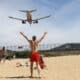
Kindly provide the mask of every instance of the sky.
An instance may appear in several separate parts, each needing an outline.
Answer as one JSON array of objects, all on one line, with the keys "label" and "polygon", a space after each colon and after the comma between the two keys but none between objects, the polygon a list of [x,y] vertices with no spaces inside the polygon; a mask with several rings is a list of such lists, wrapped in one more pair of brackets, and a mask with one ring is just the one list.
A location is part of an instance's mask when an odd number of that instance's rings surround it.
[{"label": "sky", "polygon": [[[24,32],[25,35],[28,36],[28,37],[30,40],[32,35],[36,35],[39,39],[43,34],[44,32],[48,32],[48,33],[45,38],[42,42],[42,44],[45,43],[45,44],[48,43],[69,43],[76,42],[80,43],[80,36],[79,38],[80,30],[80,0],[0,0],[0,45],[22,45],[27,44],[27,41],[18,33],[20,32]],[[29,23],[23,24],[19,21],[10,19],[9,20],[8,16],[14,16],[12,17],[22,18],[24,19],[26,15],[24,15],[26,14],[18,11],[19,10],[27,10],[31,9],[29,10],[33,9],[37,9],[37,11],[32,13],[33,17],[33,19],[39,18],[47,15],[51,15],[52,16],[46,19],[40,20],[38,24],[32,24],[30,27]]]}]

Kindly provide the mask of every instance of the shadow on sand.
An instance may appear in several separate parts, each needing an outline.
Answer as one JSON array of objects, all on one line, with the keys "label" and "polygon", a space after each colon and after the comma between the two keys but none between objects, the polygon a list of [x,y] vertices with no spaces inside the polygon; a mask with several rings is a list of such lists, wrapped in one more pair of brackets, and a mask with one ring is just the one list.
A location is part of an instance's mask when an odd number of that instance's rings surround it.
[{"label": "shadow on sand", "polygon": [[[10,77],[0,77],[1,78],[11,79],[15,79],[16,77],[16,79],[27,78],[31,78],[30,76],[24,77],[26,76],[14,76]],[[34,79],[41,79],[41,77],[32,77]]]}]

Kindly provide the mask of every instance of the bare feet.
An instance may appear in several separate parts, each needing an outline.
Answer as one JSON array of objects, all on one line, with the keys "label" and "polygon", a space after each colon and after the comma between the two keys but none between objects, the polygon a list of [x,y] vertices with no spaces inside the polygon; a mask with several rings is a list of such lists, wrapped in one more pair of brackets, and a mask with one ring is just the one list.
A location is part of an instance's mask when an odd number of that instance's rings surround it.
[{"label": "bare feet", "polygon": [[29,76],[29,78],[39,78],[40,79],[42,77],[37,77]]}]

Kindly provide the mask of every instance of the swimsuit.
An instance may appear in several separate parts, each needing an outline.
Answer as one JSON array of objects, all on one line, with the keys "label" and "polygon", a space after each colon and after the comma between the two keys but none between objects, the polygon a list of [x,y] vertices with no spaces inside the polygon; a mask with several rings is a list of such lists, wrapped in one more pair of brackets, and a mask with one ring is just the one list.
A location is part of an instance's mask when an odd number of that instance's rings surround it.
[{"label": "swimsuit", "polygon": [[40,57],[38,52],[31,52],[30,57],[30,61],[33,62],[39,62],[39,57]]}]

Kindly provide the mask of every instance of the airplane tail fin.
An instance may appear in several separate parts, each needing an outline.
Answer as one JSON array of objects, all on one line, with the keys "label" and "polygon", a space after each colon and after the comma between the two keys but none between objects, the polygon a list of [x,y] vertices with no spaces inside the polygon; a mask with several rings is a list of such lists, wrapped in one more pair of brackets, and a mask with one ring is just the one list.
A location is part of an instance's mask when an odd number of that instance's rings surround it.
[{"label": "airplane tail fin", "polygon": [[33,13],[32,12],[38,11],[35,9],[33,10],[18,10],[21,12],[25,12],[25,13],[29,12]]}]

